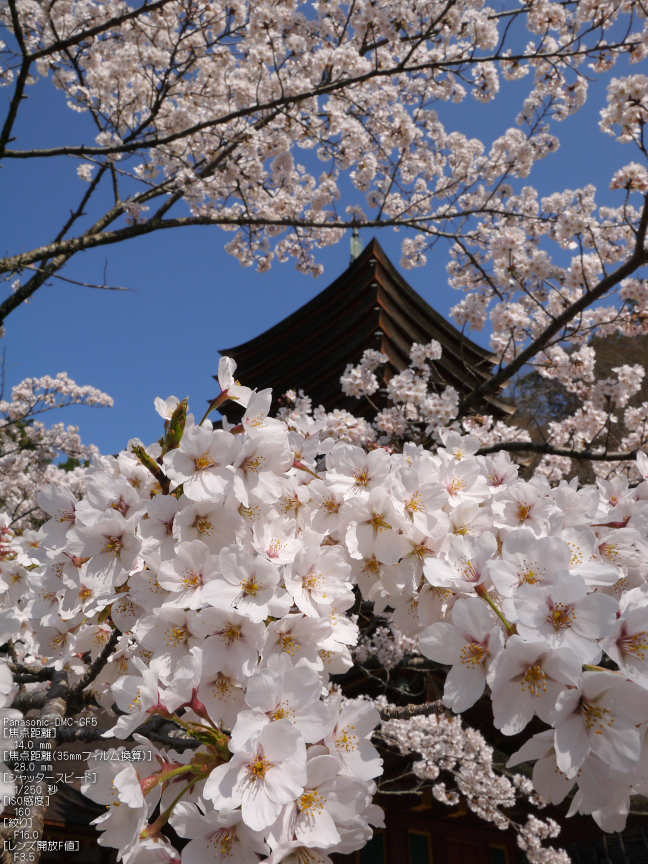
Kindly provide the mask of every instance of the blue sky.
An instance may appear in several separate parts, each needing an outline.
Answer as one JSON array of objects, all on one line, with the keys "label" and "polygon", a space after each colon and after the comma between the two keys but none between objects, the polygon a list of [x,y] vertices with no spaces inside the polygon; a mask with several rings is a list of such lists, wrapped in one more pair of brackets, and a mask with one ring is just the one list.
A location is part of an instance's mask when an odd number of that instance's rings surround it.
[{"label": "blue sky", "polygon": [[[189,228],[163,232],[79,255],[62,274],[86,282],[103,282],[131,287],[122,293],[79,287],[55,279],[6,319],[7,334],[0,344],[6,353],[6,383],[9,387],[26,377],[65,371],[80,384],[90,384],[106,391],[116,400],[114,409],[73,408],[50,418],[80,425],[84,442],[97,444],[103,453],[118,452],[132,436],[149,442],[160,436],[160,421],[152,406],[155,396],[188,396],[196,414],[202,414],[207,401],[219,391],[211,376],[217,371],[219,350],[249,340],[301,306],[338,276],[349,264],[349,238],[317,255],[326,271],[318,280],[298,273],[292,263],[274,266],[268,274],[244,268],[223,250],[231,236],[216,228]],[[13,254],[51,240],[85,187],[76,175],[76,160],[6,161],[0,172],[3,207],[0,252]],[[561,139],[561,149],[536,166],[528,181],[544,194],[593,182],[601,189],[600,203],[621,203],[623,194],[606,192],[613,171],[638,157],[629,146],[622,147],[598,130],[599,113],[606,100],[605,86],[595,85],[585,109],[553,129]],[[30,89],[13,146],[20,149],[75,140],[75,133],[85,128],[86,118],[67,109],[62,95],[45,80]],[[439,114],[447,126],[481,138],[487,145],[513,123],[528,87],[524,81],[512,86],[505,83],[498,99],[485,107],[468,98],[460,106],[443,106]],[[444,316],[461,297],[447,285],[447,247],[438,246],[423,269],[403,271],[410,284]],[[397,266],[403,235],[387,229],[376,235]],[[10,87],[0,91],[1,107],[6,107]],[[472,334],[473,339],[487,346],[487,333]],[[372,232],[362,232],[366,243]]]}]

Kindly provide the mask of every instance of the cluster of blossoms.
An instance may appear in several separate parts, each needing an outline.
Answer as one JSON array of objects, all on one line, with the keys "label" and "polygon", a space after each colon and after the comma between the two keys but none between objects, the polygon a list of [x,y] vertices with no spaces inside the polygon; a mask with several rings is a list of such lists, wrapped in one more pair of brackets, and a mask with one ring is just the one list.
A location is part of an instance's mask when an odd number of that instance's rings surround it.
[{"label": "cluster of blossoms", "polygon": [[[357,641],[357,627],[347,610],[354,604],[352,567],[342,549],[327,543],[328,489],[320,480],[319,519],[309,504],[311,490],[300,478],[313,479],[320,442],[267,416],[271,392],[253,393],[233,382],[233,363],[222,361],[220,379],[224,396],[248,406],[239,429],[214,429],[208,419],[198,426],[177,399],[156,402],[169,427],[162,442],[145,449],[137,440],[116,458],[96,457],[88,476],[86,497],[79,502],[68,488],[48,486],[39,495],[39,505],[50,517],[40,531],[14,538],[0,567],[10,637],[16,638],[21,661],[47,662],[73,682],[82,676],[86,651],[95,660],[116,633],[110,660],[92,683],[92,695],[108,712],[116,707],[121,715],[105,737],[124,739],[142,733],[152,713],[179,724],[199,747],[159,755],[159,770],[146,778],[120,760],[91,760],[99,782],[83,787],[86,794],[108,808],[97,822],[103,844],[116,846],[127,861],[144,859],[164,822],[189,839],[182,859],[210,854],[243,862],[256,861],[263,852],[272,861],[329,862],[328,851],[349,852],[364,845],[383,813],[370,802],[383,764],[369,737],[378,721],[377,709],[366,703],[344,705],[327,691],[329,674],[347,671],[352,664],[349,647]],[[158,804],[163,812],[151,826],[148,820]],[[28,553],[16,555],[16,543]]]},{"label": "cluster of blossoms", "polygon": [[[390,617],[399,634],[390,663],[417,641],[430,661],[449,668],[443,697],[459,713],[490,691],[496,728],[506,735],[521,732],[535,715],[548,725],[512,758],[535,760],[535,789],[553,804],[572,794],[571,811],[590,812],[604,828],[621,828],[631,795],[646,790],[648,491],[607,476],[613,465],[600,461],[598,488],[520,481],[508,456],[477,456],[478,449],[525,435],[490,418],[464,419],[457,430],[442,430],[460,410],[460,394],[434,383],[439,346],[413,346],[411,366],[385,383],[390,404],[372,424],[344,412],[313,412],[301,393],[279,419],[267,418],[271,395],[239,387],[226,360],[221,371],[222,395],[248,405],[241,426],[218,429],[193,419],[176,399],[158,405],[169,424],[162,441],[147,447],[135,440],[116,458],[95,457],[86,496],[80,501],[81,471],[65,474],[50,463],[58,451],[87,459],[75,431],[32,422],[40,387],[47,407],[71,395],[72,382],[29,382],[2,408],[3,538],[0,544],[1,636],[27,664],[48,663],[72,684],[84,681],[90,656],[94,700],[119,716],[108,737],[155,746],[150,717],[183,730],[192,746],[155,750],[160,768],[149,776],[93,759],[100,782],[85,791],[108,808],[98,827],[129,862],[180,857],[160,833],[167,821],[189,841],[180,854],[187,864],[207,858],[302,863],[360,847],[381,817],[371,803],[381,762],[369,739],[379,715],[370,704],[344,705],[329,691],[329,675],[349,670],[359,629],[351,611],[359,594]],[[575,113],[586,99],[588,78],[608,73],[623,54],[636,63],[648,55],[645,8],[638,0],[561,3],[539,0],[500,12],[476,0],[362,0],[319,3],[176,0],[133,8],[115,0],[39,3],[0,1],[0,23],[9,35],[1,45],[0,82],[13,88],[0,142],[3,158],[84,157],[78,177],[89,184],[64,233],[51,243],[2,259],[0,272],[17,290],[0,308],[3,317],[78,250],[170,226],[169,200],[187,202],[186,224],[218,224],[236,232],[228,248],[244,265],[294,257],[303,271],[319,272],[312,251],[340,239],[348,224],[405,226],[420,233],[403,242],[403,265],[420,267],[438,236],[454,238],[450,282],[466,296],[453,310],[458,326],[492,327],[491,348],[503,365],[515,362],[528,344],[543,342],[533,362],[581,401],[577,413],[548,430],[554,445],[586,449],[613,435],[615,419],[623,417],[620,451],[646,444],[648,406],[627,405],[642,383],[642,368],[619,365],[610,379],[597,383],[589,335],[648,333],[648,290],[633,274],[645,262],[645,219],[631,196],[647,191],[646,168],[632,161],[612,175],[611,186],[627,193],[620,207],[599,207],[592,186],[545,196],[517,182],[559,144],[545,121]],[[23,150],[11,129],[34,71],[52,78],[74,110],[90,113],[100,127],[96,140],[38,151]],[[445,126],[443,102],[494,101],[504,80],[531,82],[516,127],[503,131],[489,147]],[[601,129],[644,150],[648,78],[638,75],[612,80]],[[345,392],[370,398],[378,391],[381,356],[373,352],[343,376]],[[85,232],[77,222],[109,185],[116,203]],[[14,710],[13,670],[0,666],[0,710]],[[530,822],[522,841],[534,861],[542,861],[536,838],[553,830]],[[41,531],[12,535],[9,526],[43,513],[50,517]],[[568,470],[566,457],[549,456],[540,469],[553,480]],[[355,198],[341,217],[336,202],[350,182]],[[382,632],[361,644],[358,653],[382,650]],[[509,794],[492,783],[475,801]],[[443,444],[433,454],[423,448],[433,436]],[[120,193],[122,159],[129,193]],[[107,399],[88,391],[77,400]]]},{"label": "cluster of blossoms", "polygon": [[[383,722],[380,732],[382,738],[405,755],[414,754],[420,756],[412,764],[413,776],[430,785],[436,799],[449,806],[455,806],[463,802],[482,819],[493,823],[503,830],[513,825],[518,833],[518,844],[535,864],[569,864],[570,859],[563,850],[542,847],[542,840],[558,836],[559,827],[553,819],[540,820],[535,814],[528,816],[524,825],[515,824],[507,812],[516,806],[520,798],[527,798],[534,808],[546,806],[533,791],[533,784],[523,775],[504,776],[500,767],[494,764],[494,752],[479,731],[465,726],[458,717],[434,716],[416,716],[408,720],[393,719]],[[448,786],[447,777],[451,778],[452,786]]]},{"label": "cluster of blossoms", "polygon": [[[483,414],[465,417],[459,422],[452,422],[458,413],[459,395],[453,387],[445,385],[434,364],[441,356],[441,346],[434,340],[427,345],[412,344],[410,366],[379,386],[379,366],[387,361],[386,356],[375,351],[367,351],[357,366],[348,365],[341,379],[343,393],[372,401],[379,390],[389,404],[377,412],[371,422],[348,415],[340,423],[342,411],[326,413],[321,407],[313,410],[305,396],[287,399],[289,407],[282,408],[282,417],[287,420],[311,416],[325,424],[325,435],[355,443],[401,448],[403,441],[414,441],[427,444],[434,443],[438,429],[449,427],[478,439],[482,448],[508,442],[529,442],[531,438],[527,428]],[[609,440],[616,426],[622,426],[623,434],[617,438],[621,452],[631,454],[648,444],[648,404],[627,404],[641,389],[645,374],[644,367],[639,364],[614,366],[611,377],[595,377],[596,350],[589,345],[583,344],[569,351],[558,345],[548,348],[536,357],[535,364],[543,377],[560,382],[566,392],[577,398],[579,407],[570,417],[548,423],[547,436],[554,446],[577,452],[610,452]],[[566,456],[546,455],[538,467],[538,472],[551,481],[558,481],[572,471],[572,460]],[[597,476],[604,480],[620,470],[636,481],[641,475],[633,459],[613,462],[601,459],[591,464]]]},{"label": "cluster of blossoms", "polygon": [[[400,450],[406,440],[429,445],[438,442],[438,431],[447,428],[457,415],[460,396],[454,388],[445,384],[434,364],[442,355],[442,347],[435,339],[425,345],[414,343],[410,350],[410,366],[381,384],[379,367],[388,362],[386,355],[371,349],[365,351],[357,367],[349,364],[341,378],[342,391],[349,396],[372,399],[379,390],[389,404],[376,412],[371,422],[339,409],[327,413],[322,406],[313,409],[311,401],[302,392],[298,395],[291,391],[285,394],[279,416],[287,422],[316,421],[321,428],[320,435],[364,446],[380,446]],[[460,425],[456,422],[452,428],[478,438],[482,447],[508,441],[530,441],[530,436],[526,430],[485,415],[465,418]]]},{"label": "cluster of blossoms", "polygon": [[407,636],[400,632],[392,623],[377,616],[376,621],[377,626],[368,633],[362,633],[352,653],[355,664],[361,664],[367,661],[375,661],[381,669],[388,671],[397,667],[405,657],[414,654],[418,654],[418,638]]},{"label": "cluster of blossoms", "polygon": [[[539,477],[531,483],[511,482],[491,499],[492,528],[450,540],[445,560],[429,558],[423,570],[433,590],[452,590],[452,611],[422,630],[419,641],[422,654],[450,667],[443,698],[453,710],[463,711],[479,699],[489,684],[495,726],[507,735],[520,733],[535,715],[552,728],[532,738],[508,763],[537,759],[534,775],[535,788],[546,802],[558,803],[576,789],[570,811],[590,813],[605,830],[622,829],[632,793],[646,789],[644,736],[648,699],[645,661],[648,621],[645,556],[648,485],[630,488],[625,477],[614,481],[580,489],[570,483],[550,490]],[[640,466],[644,471],[647,460],[641,453]]]},{"label": "cluster of blossoms", "polygon": [[[475,242],[455,244],[449,269],[451,284],[466,295],[451,312],[459,327],[481,330],[489,324],[491,349],[502,364],[511,364],[533,342],[538,348],[528,359],[543,377],[555,379],[567,393],[575,397],[579,407],[568,417],[551,423],[544,436],[553,447],[579,451],[632,453],[647,444],[648,403],[628,407],[628,401],[640,390],[645,369],[639,365],[613,368],[614,377],[601,381],[595,376],[596,352],[591,342],[593,334],[600,338],[641,336],[648,333],[648,301],[644,280],[620,274],[606,285],[606,274],[617,270],[634,255],[642,263],[646,256],[643,234],[636,244],[641,212],[636,193],[646,194],[646,168],[633,162],[613,174],[611,188],[626,190],[625,199],[618,207],[597,205],[594,185],[541,197],[530,185],[516,193],[511,185],[502,191],[509,213],[482,219]],[[570,472],[570,459],[550,454],[544,457],[538,469],[551,480],[558,480]],[[604,479],[621,468],[632,472],[631,461],[622,466],[602,460],[592,464],[596,476]],[[545,339],[546,330],[561,319],[564,323],[552,339]],[[620,82],[612,82],[609,99],[619,98]],[[628,111],[634,104],[633,91],[626,94]],[[547,238],[555,242],[554,254],[548,253]]]},{"label": "cluster of blossoms", "polygon": [[[38,151],[38,157],[70,156],[93,197],[99,187],[117,181],[110,166],[128,158],[129,185],[110,212],[110,233],[101,219],[86,234],[93,246],[133,235],[132,228],[164,228],[168,209],[152,206],[151,188],[183,197],[192,212],[186,224],[210,223],[237,232],[226,248],[243,262],[265,269],[292,256],[304,271],[320,272],[313,250],[339,241],[350,224],[406,225],[419,233],[403,242],[404,265],[422,266],[434,235],[486,239],[486,230],[474,230],[473,215],[504,237],[492,242],[500,257],[516,256],[516,235],[509,236],[508,221],[542,226],[543,220],[506,197],[505,179],[527,177],[536,162],[558,148],[547,121],[569,117],[585,103],[588,79],[608,74],[621,56],[639,63],[648,51],[645,9],[639,0],[572,3],[569,7],[550,0],[500,10],[479,0],[462,0],[448,9],[438,0],[346,0],[269,2],[170,0],[152,10],[107,0],[82,0],[71,10],[65,3],[0,5],[0,24],[6,31],[0,63],[0,81],[14,90],[3,143],[8,146],[20,99],[34,72],[49,77],[64,92],[71,110],[91,113],[99,128],[93,139]],[[493,102],[509,80],[529,79],[517,127],[502,130],[490,146],[445,124],[443,103],[460,103],[471,96],[479,102]],[[621,140],[639,139],[645,113],[645,75],[613,80],[604,129],[621,124]],[[15,256],[2,271],[18,275],[24,267],[73,251],[74,240],[58,238],[52,245]],[[348,183],[355,194],[342,216],[336,203]],[[19,141],[5,155],[31,155]],[[555,225],[560,217],[554,212],[546,223]],[[516,266],[503,287],[518,275]]]},{"label": "cluster of blossoms", "polygon": [[[50,518],[37,534],[15,539],[6,529],[0,572],[4,606],[0,621],[18,659],[29,664],[47,663],[72,685],[85,677],[87,659],[96,664],[88,689],[102,708],[119,715],[103,737],[135,741],[155,752],[159,768],[146,776],[139,765],[94,757],[91,767],[100,779],[83,790],[108,809],[97,821],[102,844],[116,846],[130,864],[155,856],[186,861],[225,860],[295,864],[330,861],[329,852],[358,849],[382,818],[372,799],[383,763],[370,739],[380,713],[369,701],[341,702],[328,677],[349,670],[359,630],[352,610],[358,593],[378,611],[390,609],[393,625],[439,667],[449,667],[442,698],[450,710],[463,712],[490,690],[495,726],[505,735],[519,734],[536,715],[548,728],[525,743],[509,762],[535,760],[534,785],[544,800],[555,804],[573,793],[570,812],[590,813],[606,831],[622,828],[632,795],[646,792],[648,711],[648,481],[632,489],[624,478],[580,489],[573,482],[552,488],[541,478],[522,483],[508,455],[476,456],[480,441],[446,429],[436,454],[410,442],[399,453],[380,447],[368,451],[324,434],[325,421],[269,418],[271,391],[254,392],[235,382],[233,361],[223,358],[219,372],[222,393],[212,408],[231,398],[247,407],[240,424],[218,429],[187,414],[187,402],[157,400],[167,428],[161,441],[146,447],[136,438],[116,457],[95,457],[81,502],[67,488],[45,487],[38,502]],[[511,790],[447,750],[459,791],[492,817]],[[537,820],[523,828],[520,840],[535,864],[547,860],[537,838],[552,835],[553,827]],[[153,719],[185,733],[175,749],[158,748]],[[167,822],[189,842],[179,854],[160,833]],[[427,780],[442,762],[411,742],[409,749],[422,753]],[[459,722],[439,719],[440,735],[458,736]],[[9,701],[14,687],[5,665],[1,682]],[[640,456],[639,469],[648,475],[648,457]]]},{"label": "cluster of blossoms", "polygon": [[[504,368],[532,344],[542,374],[556,379],[581,402],[577,412],[545,431],[555,448],[601,452],[605,441],[630,454],[647,443],[648,407],[626,404],[639,385],[641,369],[623,367],[617,379],[597,387],[588,342],[592,334],[648,334],[648,291],[634,275],[647,261],[640,198],[648,188],[646,166],[631,160],[611,173],[616,206],[599,206],[593,185],[542,196],[531,185],[522,185],[537,162],[559,148],[548,124],[577,112],[587,99],[588,82],[608,76],[608,105],[601,113],[601,130],[646,154],[643,132],[648,113],[648,76],[609,77],[620,57],[636,64],[648,55],[647,11],[639,0],[510,3],[503,12],[478,0],[460,0],[448,8],[438,0],[298,0],[251,2],[244,0],[165,0],[160,8],[132,7],[116,0],[79,0],[72,10],[61,0],[48,6],[0,1],[0,26],[7,31],[0,50],[0,82],[13,88],[0,146],[5,159],[70,157],[87,188],[65,232],[53,242],[0,259],[0,276],[16,289],[0,306],[0,319],[6,316],[79,251],[178,224],[169,214],[168,193],[189,207],[182,224],[215,224],[235,234],[226,248],[245,265],[256,263],[261,271],[292,256],[304,272],[319,273],[316,250],[339,241],[350,226],[406,228],[414,234],[403,241],[403,266],[424,266],[428,249],[441,238],[452,240],[450,280],[465,295],[452,311],[459,327],[492,328],[491,347]],[[392,406],[381,411],[374,427],[341,411],[325,418],[330,435],[352,441],[407,437],[414,423],[431,431],[455,418],[462,393],[428,386],[428,369],[436,358],[422,347],[410,366],[387,384]],[[13,126],[35,72],[51,78],[74,110],[92,115],[92,139],[34,151],[23,145]],[[514,127],[502,128],[490,145],[456,130],[443,108],[472,96],[479,102],[493,102],[506,82],[528,79],[528,90]],[[375,356],[344,372],[344,392],[370,397],[380,386]],[[526,437],[485,416],[461,427],[487,445]],[[79,228],[79,221],[108,187],[117,202],[92,225]],[[552,481],[563,477],[572,464],[562,453],[544,457],[539,469]],[[617,468],[611,461],[597,461],[595,471],[603,479]],[[352,193],[346,210],[337,202],[348,189]],[[114,174],[119,161],[125,174]]]},{"label": "cluster of blossoms", "polygon": [[[18,567],[26,576],[27,568],[34,566],[32,555],[33,547],[29,537],[18,536],[10,526],[10,521],[5,513],[0,513],[0,586],[0,591],[7,596],[0,610],[0,644],[7,644],[19,634],[24,618],[15,612],[14,605],[24,592],[24,583],[14,591],[12,583],[12,575],[19,572]],[[0,813],[4,812],[7,796],[15,796],[18,791],[16,780],[10,766],[4,760],[8,754],[7,749],[20,747],[23,736],[17,728],[23,720],[23,713],[15,708],[12,704],[19,691],[4,654],[0,659],[0,741],[7,750],[3,750],[0,762],[0,793],[3,797],[0,807]],[[10,727],[14,725],[14,733],[9,732]],[[13,602],[9,598],[10,585]]]},{"label": "cluster of blossoms", "polygon": [[[109,396],[93,387],[78,385],[63,372],[54,377],[27,378],[12,389],[11,400],[0,399],[0,506],[14,527],[25,528],[42,521],[46,517],[36,501],[38,491],[48,484],[69,488],[76,496],[85,492],[85,471],[79,465],[98,453],[96,447],[83,445],[77,427],[58,423],[48,427],[38,418],[48,411],[72,405],[112,406],[113,402]],[[53,462],[62,455],[80,464],[65,471]]]},{"label": "cluster of blossoms", "polygon": [[340,380],[342,392],[346,395],[353,396],[372,396],[379,388],[379,381],[375,374],[375,370],[389,359],[381,352],[369,349],[364,352],[361,363],[354,367],[351,363],[347,366]]}]

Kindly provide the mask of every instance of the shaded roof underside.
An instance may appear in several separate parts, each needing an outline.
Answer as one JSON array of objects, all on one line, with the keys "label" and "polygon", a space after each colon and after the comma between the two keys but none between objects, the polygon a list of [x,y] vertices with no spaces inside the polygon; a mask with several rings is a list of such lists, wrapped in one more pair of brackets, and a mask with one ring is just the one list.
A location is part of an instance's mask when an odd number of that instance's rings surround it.
[{"label": "shaded roof underside", "polygon": [[[453,386],[463,395],[492,375],[493,357],[489,352],[469,340],[422,299],[400,275],[391,263],[377,241],[373,239],[362,253],[341,276],[317,296],[282,321],[248,342],[220,352],[236,360],[238,378],[245,384],[261,389],[272,387],[275,401],[288,390],[301,390],[312,399],[315,406],[322,404],[328,411],[337,408],[358,412],[362,407],[359,400],[345,396],[340,389],[339,378],[348,364],[358,364],[365,349],[381,350],[389,359],[384,368],[384,377],[388,380],[409,365],[409,350],[414,341],[424,345],[434,339],[442,345],[443,353],[433,373],[439,382]],[[512,413],[513,408],[497,397],[489,397],[481,410],[503,418]]]}]

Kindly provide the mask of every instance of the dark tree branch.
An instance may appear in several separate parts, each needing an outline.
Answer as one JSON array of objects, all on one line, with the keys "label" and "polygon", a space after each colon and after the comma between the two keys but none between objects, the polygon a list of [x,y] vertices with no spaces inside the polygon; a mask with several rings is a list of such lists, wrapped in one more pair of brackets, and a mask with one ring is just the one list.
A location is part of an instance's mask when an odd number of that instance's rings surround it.
[{"label": "dark tree branch", "polygon": [[51,681],[54,677],[57,671],[52,667],[43,667],[35,665],[31,665],[18,663],[9,663],[8,666],[11,672],[15,675],[28,675],[36,677],[40,680],[45,681]]},{"label": "dark tree branch", "polygon": [[[19,286],[17,290],[4,300],[0,306],[0,326],[8,315],[26,301],[53,276],[56,270],[61,268],[68,261],[70,256],[62,255],[64,256],[58,256],[49,264],[45,267],[41,268],[23,285]],[[49,256],[46,255],[41,257],[46,260]]]},{"label": "dark tree branch", "polygon": [[[136,733],[144,736],[157,743],[179,750],[196,749],[201,746],[201,742],[196,739],[183,736],[175,737],[165,733],[164,729],[167,725],[171,728],[179,728],[168,724],[160,728],[150,722],[156,718],[152,718],[148,722],[135,730]],[[57,742],[60,743],[104,741],[110,740],[101,736],[105,730],[90,726],[80,727],[58,727],[57,732]],[[119,738],[120,742],[132,742],[136,740],[132,734],[124,738]]]},{"label": "dark tree branch", "polygon": [[67,698],[70,708],[74,707],[82,693],[97,677],[108,661],[115,648],[122,633],[116,626],[108,641],[99,655],[78,682],[74,686],[70,688]]},{"label": "dark tree branch", "polygon": [[[14,674],[13,677],[14,682],[19,684],[34,683],[39,683],[47,679],[44,678],[38,675],[30,674]],[[23,515],[28,515],[26,514],[20,514]]]},{"label": "dark tree branch", "polygon": [[[62,236],[70,225],[81,215],[85,203],[95,187],[94,184],[84,197],[79,207],[72,215],[54,242],[46,247],[44,253],[28,260],[21,256],[16,256],[21,263],[16,267],[10,267],[8,271],[3,269],[0,261],[0,272],[18,272],[27,266],[39,261],[46,261],[54,256],[54,260],[38,271],[28,282],[21,286],[10,296],[6,298],[0,306],[0,326],[7,315],[28,299],[50,278],[65,265],[72,255],[84,248],[92,248],[78,245],[78,240],[98,235],[109,225],[121,216],[124,208],[121,204],[115,206],[92,226],[82,237],[64,241]],[[72,251],[66,252],[67,247]]]},{"label": "dark tree branch", "polygon": [[[39,247],[29,252],[5,258],[0,261],[0,273],[18,272],[30,264],[50,258],[55,255],[70,257],[80,251],[116,243],[166,229],[199,225],[253,227],[279,226],[288,228],[349,229],[355,224],[352,220],[333,219],[327,220],[314,220],[290,218],[263,218],[250,215],[238,217],[223,217],[215,216],[196,216],[151,220],[111,231],[100,230],[87,232],[79,237]],[[362,222],[362,228],[400,226],[412,225],[423,231],[419,222],[427,221],[428,217],[413,217],[404,221],[398,218],[375,220],[366,220]],[[427,232],[437,237],[455,240],[456,234],[434,229]],[[117,218],[122,212],[115,214],[111,211],[109,222]],[[3,312],[4,302],[0,308],[0,316]]]},{"label": "dark tree branch", "polygon": [[14,94],[11,100],[6,118],[0,136],[0,160],[3,156],[7,145],[11,139],[11,135],[21,102],[24,97],[24,91],[29,75],[32,60],[28,55],[15,0],[9,0],[9,6],[12,24],[15,36],[23,56],[19,73],[17,79]]},{"label": "dark tree branch", "polygon": [[57,744],[76,742],[78,741],[86,743],[99,740],[107,740],[102,738],[103,729],[91,726],[58,726],[56,736]]},{"label": "dark tree branch", "polygon": [[62,51],[79,44],[85,40],[90,39],[103,33],[112,28],[117,27],[129,20],[162,8],[174,0],[156,0],[156,2],[147,3],[126,13],[116,16],[102,23],[64,39],[58,39],[50,45],[39,50],[28,56],[32,62]]},{"label": "dark tree branch", "polygon": [[[72,285],[100,290],[119,291],[131,291],[136,289],[134,289],[122,286],[118,286],[85,282],[66,277],[54,272],[50,272],[47,278],[54,278]],[[40,273],[46,272],[43,268],[39,268],[29,265],[25,268]]]},{"label": "dark tree branch", "polygon": [[415,716],[426,716],[434,714],[443,714],[446,710],[446,706],[440,701],[427,702],[420,704],[411,704],[401,707],[393,705],[388,705],[380,710],[380,716],[382,720],[401,719],[409,719]]},{"label": "dark tree branch", "polygon": [[177,737],[167,735],[160,731],[147,731],[142,733],[156,743],[181,751],[189,749],[197,749],[201,746],[201,742],[196,739],[183,737],[185,736]]},{"label": "dark tree branch", "polygon": [[19,693],[13,699],[11,707],[25,713],[30,710],[35,709],[42,709],[45,704],[47,697],[47,691],[43,690],[29,693]]},{"label": "dark tree branch", "polygon": [[102,165],[95,176],[91,181],[89,187],[84,194],[76,210],[72,211],[69,217],[60,230],[55,239],[55,243],[62,240],[73,225],[84,213],[86,207],[97,188],[106,171],[106,167]]},{"label": "dark tree branch", "polygon": [[639,450],[635,449],[631,451],[621,452],[601,452],[588,449],[580,450],[573,448],[554,446],[548,443],[538,442],[503,442],[480,448],[475,455],[485,455],[502,451],[517,453],[522,453],[526,452],[567,457],[582,461],[625,461],[634,460]]}]

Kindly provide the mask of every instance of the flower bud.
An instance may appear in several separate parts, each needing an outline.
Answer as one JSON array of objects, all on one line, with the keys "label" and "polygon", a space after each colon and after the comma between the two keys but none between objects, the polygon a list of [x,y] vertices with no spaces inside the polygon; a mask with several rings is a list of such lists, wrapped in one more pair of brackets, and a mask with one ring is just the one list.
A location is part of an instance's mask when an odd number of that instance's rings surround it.
[{"label": "flower bud", "polygon": [[188,404],[188,400],[184,398],[175,409],[169,422],[169,427],[165,437],[163,449],[164,454],[178,447],[183,436],[186,420]]}]

